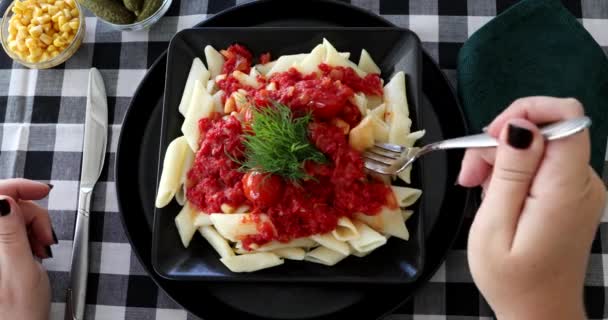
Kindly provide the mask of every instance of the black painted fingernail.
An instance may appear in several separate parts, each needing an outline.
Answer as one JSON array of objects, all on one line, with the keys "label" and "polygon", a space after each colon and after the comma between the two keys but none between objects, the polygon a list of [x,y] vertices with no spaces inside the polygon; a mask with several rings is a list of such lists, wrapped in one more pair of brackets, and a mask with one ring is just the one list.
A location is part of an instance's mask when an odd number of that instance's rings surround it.
[{"label": "black painted fingernail", "polygon": [[48,258],[52,258],[53,256],[52,250],[51,250],[50,246],[47,246],[45,247],[46,255]]},{"label": "black painted fingernail", "polygon": [[533,138],[533,133],[528,129],[511,124],[509,124],[508,131],[508,144],[517,149],[527,149],[531,145]]},{"label": "black painted fingernail", "polygon": [[50,190],[51,189],[52,190],[54,186],[53,184],[47,183],[47,184]]},{"label": "black painted fingernail", "polygon": [[0,216],[5,216],[9,214],[10,214],[11,210],[10,204],[9,204],[8,200],[4,199],[0,199]]},{"label": "black painted fingernail", "polygon": [[53,228],[51,229],[53,238],[54,244],[57,244],[58,243],[58,239],[56,234]]}]

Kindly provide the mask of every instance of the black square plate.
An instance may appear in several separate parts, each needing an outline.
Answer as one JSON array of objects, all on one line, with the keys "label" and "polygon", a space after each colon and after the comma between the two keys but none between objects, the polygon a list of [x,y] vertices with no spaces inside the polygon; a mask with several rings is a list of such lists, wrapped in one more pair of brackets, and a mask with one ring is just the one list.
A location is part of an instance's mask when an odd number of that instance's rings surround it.
[{"label": "black square plate", "polygon": [[[409,30],[398,28],[201,28],[183,30],[175,35],[169,46],[159,156],[161,165],[168,144],[175,138],[181,135],[182,116],[178,113],[178,107],[192,61],[196,56],[204,60],[204,46],[211,45],[217,49],[223,49],[234,43],[244,44],[255,56],[268,51],[276,58],[282,55],[309,52],[326,37],[340,52],[350,52],[352,61],[358,62],[361,49],[365,48],[382,70],[382,77],[386,83],[396,71],[405,71],[407,94],[414,130],[422,122],[417,116],[421,93],[421,52],[419,38]],[[155,210],[152,249],[152,263],[157,273],[166,278],[176,280],[315,282],[352,283],[405,283],[414,281],[422,271],[424,258],[423,207],[414,207],[415,215],[406,222],[411,235],[408,242],[392,237],[386,244],[364,258],[351,256],[332,267],[301,261],[286,261],[283,265],[251,273],[232,273],[219,261],[219,256],[205,240],[197,234],[187,249],[182,246],[174,220],[180,209],[179,205],[173,200],[167,207]],[[413,185],[420,186],[422,180],[420,166],[417,162],[412,173]]]}]

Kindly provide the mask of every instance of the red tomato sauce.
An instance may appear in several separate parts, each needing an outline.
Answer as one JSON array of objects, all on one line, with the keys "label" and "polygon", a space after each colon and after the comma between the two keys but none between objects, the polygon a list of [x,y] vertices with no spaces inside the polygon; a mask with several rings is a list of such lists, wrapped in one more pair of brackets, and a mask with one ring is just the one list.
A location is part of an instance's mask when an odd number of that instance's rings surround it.
[{"label": "red tomato sauce", "polygon": [[[309,125],[309,139],[328,159],[327,163],[304,163],[306,171],[311,178],[297,183],[286,181],[273,182],[274,188],[265,187],[275,193],[279,184],[282,193],[278,202],[275,196],[257,194],[256,181],[265,181],[259,177],[244,175],[235,159],[243,161],[243,136],[246,123],[241,123],[234,115],[200,120],[201,146],[197,153],[193,167],[188,174],[187,199],[202,211],[208,213],[220,213],[223,202],[234,207],[247,204],[254,215],[262,213],[267,214],[272,224],[258,220],[258,234],[241,239],[246,250],[253,244],[260,245],[273,240],[286,242],[296,238],[329,232],[335,229],[339,218],[359,212],[369,215],[378,214],[383,206],[395,205],[390,186],[366,176],[361,154],[350,147],[343,129],[331,124],[338,117],[353,127],[361,120],[360,111],[349,101],[356,91],[372,95],[382,95],[382,83],[378,75],[374,74],[361,78],[350,68],[321,65],[319,73],[304,75],[292,68],[285,72],[275,74],[268,78],[258,76],[258,82],[265,84],[258,89],[242,86],[231,74],[234,70],[247,71],[251,68],[251,53],[241,46],[235,44],[221,53],[226,57],[223,72],[227,74],[226,78],[218,82],[218,86],[228,94],[242,88],[246,90],[254,103],[260,107],[268,106],[274,100],[289,106],[296,114],[311,111],[314,119]],[[276,90],[266,90],[266,84],[274,83]],[[269,62],[270,56],[262,55],[260,61]],[[270,180],[277,180],[273,175]]]},{"label": "red tomato sauce", "polygon": [[230,158],[242,159],[242,137],[243,132],[241,122],[233,116],[215,119],[204,118],[199,121],[199,129],[201,133],[201,141],[200,148],[196,155],[193,166],[188,173],[188,186],[186,195],[189,201],[205,213],[217,213],[222,212],[220,206],[225,203],[237,208],[240,204],[247,204],[247,200],[244,194],[241,180],[244,174],[237,169],[241,166]]}]

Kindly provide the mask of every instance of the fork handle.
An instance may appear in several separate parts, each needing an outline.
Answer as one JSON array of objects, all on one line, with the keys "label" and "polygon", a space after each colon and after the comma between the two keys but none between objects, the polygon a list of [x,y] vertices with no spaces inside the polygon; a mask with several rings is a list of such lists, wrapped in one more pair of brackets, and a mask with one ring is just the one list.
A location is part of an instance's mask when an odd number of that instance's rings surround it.
[{"label": "fork handle", "polygon": [[[472,135],[445,140],[435,143],[429,145],[428,151],[467,148],[474,148],[495,147],[499,144],[497,140],[491,136],[485,133]],[[558,122],[541,128],[540,131],[543,136],[549,141],[570,136],[581,131],[590,126],[591,120],[587,117],[580,117]]]}]

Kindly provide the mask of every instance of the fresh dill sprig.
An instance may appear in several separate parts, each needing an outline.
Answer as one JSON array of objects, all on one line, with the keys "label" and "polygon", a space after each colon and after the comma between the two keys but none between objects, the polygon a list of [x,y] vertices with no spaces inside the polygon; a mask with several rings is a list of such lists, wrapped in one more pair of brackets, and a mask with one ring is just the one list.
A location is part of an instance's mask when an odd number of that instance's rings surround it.
[{"label": "fresh dill sprig", "polygon": [[279,103],[274,103],[270,107],[252,108],[253,115],[250,129],[244,135],[245,156],[246,160],[240,164],[245,169],[252,169],[281,176],[296,183],[300,179],[310,178],[304,170],[305,161],[326,162],[325,156],[310,143],[307,134],[307,127],[312,117],[311,113],[296,118],[289,107]]}]

